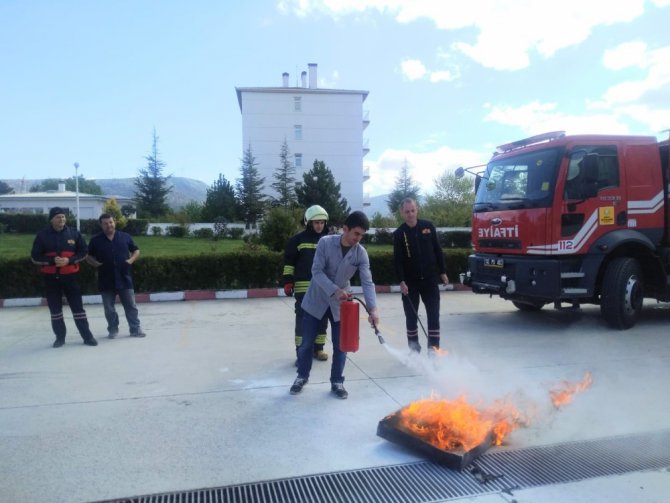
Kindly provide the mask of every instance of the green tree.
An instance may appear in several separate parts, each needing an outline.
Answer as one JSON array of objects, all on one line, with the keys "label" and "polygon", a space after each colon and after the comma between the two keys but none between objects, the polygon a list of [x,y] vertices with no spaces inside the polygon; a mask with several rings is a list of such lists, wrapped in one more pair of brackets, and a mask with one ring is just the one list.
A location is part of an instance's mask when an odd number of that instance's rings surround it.
[{"label": "green tree", "polygon": [[426,197],[426,202],[421,208],[420,216],[430,220],[438,227],[471,227],[471,218],[474,199],[474,181],[472,177],[457,178],[451,173],[445,172],[434,180],[435,186],[435,191]]},{"label": "green tree", "polygon": [[400,204],[402,200],[408,197],[418,201],[420,194],[420,188],[414,181],[410,175],[407,160],[405,160],[402,167],[399,175],[396,179],[394,188],[386,200],[389,209],[392,215],[398,214]]},{"label": "green tree", "polygon": [[127,224],[127,218],[123,214],[115,198],[110,198],[103,204],[102,212],[110,214],[114,219],[116,223],[116,227],[120,230],[124,228]]},{"label": "green tree", "polygon": [[240,171],[242,176],[237,180],[236,189],[236,194],[243,219],[247,228],[253,228],[262,216],[264,212],[266,204],[266,199],[263,193],[264,183],[265,179],[260,176],[255,159],[252,153],[251,146],[244,152]]},{"label": "green tree", "polygon": [[279,206],[287,210],[297,205],[297,199],[295,193],[295,168],[290,159],[290,155],[288,145],[285,138],[280,151],[280,165],[273,175],[274,181],[270,186],[278,193],[277,197],[273,198],[273,206]]},{"label": "green tree", "polygon": [[384,216],[378,211],[371,216],[370,222],[370,226],[374,228],[392,228],[397,227],[398,223],[397,219],[392,216]]},{"label": "green tree", "polygon": [[229,222],[235,221],[238,213],[238,206],[234,186],[220,173],[218,179],[207,189],[205,202],[202,211],[202,220],[208,222],[214,222],[218,219],[223,219]]},{"label": "green tree", "polygon": [[[85,194],[102,195],[103,193],[102,188],[93,180],[86,180],[83,175],[79,175],[79,192]],[[43,192],[51,190],[58,190],[58,187],[60,180],[55,178],[49,178],[35,184],[30,187],[29,192]],[[77,188],[76,178],[72,177],[65,180],[65,190],[75,192]]]},{"label": "green tree", "polygon": [[204,208],[204,204],[200,202],[195,200],[191,200],[180,210],[184,215],[185,219],[189,223],[203,222],[202,213]]},{"label": "green tree", "polygon": [[10,194],[14,193],[14,189],[5,182],[4,181],[0,181],[0,195],[5,194]]},{"label": "green tree", "polygon": [[174,186],[168,186],[168,182],[171,175],[167,176],[162,175],[165,164],[159,157],[159,153],[157,148],[158,138],[154,128],[151,154],[145,157],[147,161],[147,167],[139,169],[139,175],[134,182],[136,188],[135,197],[138,208],[138,214],[143,218],[159,218],[169,213],[169,207],[167,203],[167,196],[172,190]]},{"label": "green tree", "polygon": [[291,211],[279,207],[275,207],[267,211],[260,226],[260,233],[259,231],[260,242],[273,251],[283,251],[289,238],[295,234],[299,229],[294,216]]},{"label": "green tree", "polygon": [[329,222],[334,225],[341,226],[350,211],[347,200],[341,196],[341,184],[335,182],[335,179],[331,171],[323,161],[315,160],[312,169],[303,174],[303,181],[300,185],[296,186],[296,193],[299,205],[305,208],[317,204],[323,207],[329,213]]}]

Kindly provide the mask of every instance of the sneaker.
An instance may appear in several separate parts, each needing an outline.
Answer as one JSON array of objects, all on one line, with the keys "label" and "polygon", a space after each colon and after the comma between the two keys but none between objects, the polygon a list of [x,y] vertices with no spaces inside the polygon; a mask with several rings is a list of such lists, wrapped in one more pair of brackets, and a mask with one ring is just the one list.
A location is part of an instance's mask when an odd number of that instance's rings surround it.
[{"label": "sneaker", "polygon": [[294,382],[290,389],[290,393],[294,395],[299,394],[302,390],[303,386],[308,382],[308,379],[306,378],[297,377]]},{"label": "sneaker", "polygon": [[90,346],[97,346],[98,344],[97,340],[93,337],[92,336],[84,340],[84,344]]},{"label": "sneaker", "polygon": [[140,328],[139,331],[130,333],[130,336],[133,337],[145,337],[146,335]]},{"label": "sneaker", "polygon": [[328,359],[328,355],[325,351],[321,350],[318,350],[314,352],[314,357],[316,360],[323,361],[327,361]]},{"label": "sneaker", "polygon": [[345,388],[344,389],[343,383],[334,383],[332,384],[331,385],[331,392],[332,392],[338,397],[336,398],[345,399],[348,397],[348,393]]},{"label": "sneaker", "polygon": [[113,339],[118,335],[118,329],[112,329],[114,330],[110,330],[108,334],[108,338]]},{"label": "sneaker", "polygon": [[64,344],[64,340],[62,340],[56,339],[54,342],[52,347],[54,348],[58,348],[63,346]]}]

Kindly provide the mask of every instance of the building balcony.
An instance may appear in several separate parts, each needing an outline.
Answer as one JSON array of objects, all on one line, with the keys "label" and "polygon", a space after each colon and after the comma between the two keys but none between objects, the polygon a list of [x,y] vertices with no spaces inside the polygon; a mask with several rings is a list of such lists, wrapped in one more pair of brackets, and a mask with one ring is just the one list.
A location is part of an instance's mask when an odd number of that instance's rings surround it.
[{"label": "building balcony", "polygon": [[367,109],[363,114],[363,130],[365,130],[368,126],[370,123],[369,115],[369,111]]},{"label": "building balcony", "polygon": [[370,206],[371,204],[370,197],[369,193],[365,193],[363,196],[363,201],[362,203],[364,207]]},{"label": "building balcony", "polygon": [[364,166],[363,169],[363,180],[364,182],[370,179],[370,169],[368,166]]},{"label": "building balcony", "polygon": [[363,154],[364,156],[368,154],[370,150],[369,145],[369,140],[367,139],[366,138],[363,142]]}]

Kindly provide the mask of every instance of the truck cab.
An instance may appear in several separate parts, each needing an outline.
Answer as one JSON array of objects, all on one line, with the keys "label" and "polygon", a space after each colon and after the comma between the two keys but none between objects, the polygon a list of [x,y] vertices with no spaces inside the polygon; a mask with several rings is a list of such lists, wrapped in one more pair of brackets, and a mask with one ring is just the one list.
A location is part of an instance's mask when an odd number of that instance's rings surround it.
[{"label": "truck cab", "polygon": [[576,307],[583,303],[599,304],[606,319],[616,328],[630,328],[638,318],[644,296],[668,301],[668,212],[667,190],[668,184],[667,141],[661,146],[654,137],[635,136],[589,135],[568,136],[561,130],[499,146],[483,172],[478,174],[472,222],[472,239],[474,252],[469,258],[464,281],[476,293],[496,294],[512,301],[517,308],[526,311],[538,310],[550,303],[560,308],[564,302]]}]

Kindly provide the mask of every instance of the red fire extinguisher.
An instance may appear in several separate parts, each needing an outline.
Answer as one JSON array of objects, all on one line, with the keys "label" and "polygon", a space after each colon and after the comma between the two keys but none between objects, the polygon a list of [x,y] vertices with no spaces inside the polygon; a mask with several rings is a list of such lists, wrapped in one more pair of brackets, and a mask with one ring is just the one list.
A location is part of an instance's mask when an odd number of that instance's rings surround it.
[{"label": "red fire extinguisher", "polygon": [[359,303],[351,299],[344,301],[340,303],[340,350],[344,352],[356,352],[359,348]]}]

